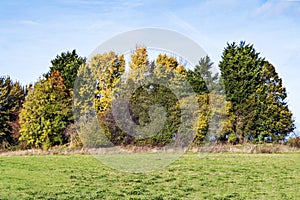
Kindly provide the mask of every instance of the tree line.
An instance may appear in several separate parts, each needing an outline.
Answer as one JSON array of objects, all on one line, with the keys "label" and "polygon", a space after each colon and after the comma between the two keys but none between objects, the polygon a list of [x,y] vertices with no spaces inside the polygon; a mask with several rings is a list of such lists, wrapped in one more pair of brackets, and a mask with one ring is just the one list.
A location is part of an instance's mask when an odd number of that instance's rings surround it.
[{"label": "tree line", "polygon": [[[199,59],[199,63],[192,69],[188,69],[179,62],[175,57],[160,53],[155,60],[149,60],[146,47],[138,47],[131,53],[129,65],[127,70],[124,55],[118,55],[113,51],[95,55],[89,59],[77,55],[75,50],[62,53],[52,60],[49,71],[33,85],[21,86],[19,82],[12,81],[9,76],[0,76],[0,143],[2,149],[12,148],[41,148],[46,149],[59,145],[69,145],[73,147],[97,147],[110,145],[165,146],[173,141],[178,135],[179,129],[183,132],[180,136],[180,143],[188,142],[192,135],[192,145],[201,146],[207,139],[223,143],[284,143],[288,135],[294,131],[295,127],[293,118],[286,101],[287,94],[277,73],[275,67],[258,53],[251,44],[241,43],[228,44],[224,49],[221,60],[218,64],[220,74],[211,72],[213,64],[208,56]],[[129,112],[130,118],[134,124],[140,126],[130,131],[124,130],[114,116],[114,99],[120,96],[122,93],[129,101]],[[95,110],[98,127],[89,127],[92,131],[78,127],[73,111],[82,116],[88,112],[91,107]],[[190,93],[182,89],[184,84],[188,84],[191,88],[197,103],[197,109],[194,108],[192,115],[196,117],[194,125],[186,125],[182,131],[181,127],[183,122],[189,123],[189,113],[182,109],[182,105],[190,106],[191,100]],[[169,85],[147,82],[143,82],[148,76],[155,77],[158,81],[166,80]],[[76,95],[89,97],[79,102]],[[160,108],[153,108],[156,104],[164,108],[164,113],[159,112]],[[170,87],[179,90],[178,94],[174,94]],[[221,119],[217,123],[210,123],[213,119]],[[149,134],[158,127],[156,134]],[[164,124],[160,124],[160,120],[156,116],[164,120]],[[99,128],[103,131],[99,134]]]}]

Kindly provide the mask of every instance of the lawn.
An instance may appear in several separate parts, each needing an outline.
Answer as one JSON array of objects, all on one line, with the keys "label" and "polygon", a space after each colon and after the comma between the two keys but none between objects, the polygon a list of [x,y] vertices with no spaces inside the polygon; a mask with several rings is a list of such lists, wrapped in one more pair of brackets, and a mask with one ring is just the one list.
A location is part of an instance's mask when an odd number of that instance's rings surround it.
[{"label": "lawn", "polygon": [[9,156],[0,156],[0,199],[300,199],[300,153],[272,154],[249,154],[227,153],[213,153],[201,158],[197,153],[188,153],[168,166],[150,173],[131,173],[123,172],[109,168],[90,155]]}]

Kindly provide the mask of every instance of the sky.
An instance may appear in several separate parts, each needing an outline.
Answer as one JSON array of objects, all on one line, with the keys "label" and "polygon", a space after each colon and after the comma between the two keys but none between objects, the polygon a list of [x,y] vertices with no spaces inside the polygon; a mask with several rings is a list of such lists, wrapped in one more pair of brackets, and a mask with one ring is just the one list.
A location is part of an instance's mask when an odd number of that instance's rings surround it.
[{"label": "sky", "polygon": [[227,43],[245,41],[254,45],[255,50],[262,53],[260,55],[272,63],[283,80],[283,85],[287,88],[288,97],[287,102],[294,115],[296,124],[300,127],[300,81],[298,77],[300,70],[300,1],[289,1],[285,0],[277,1],[249,0],[244,1],[236,0],[183,0],[133,0],[129,1],[123,0],[51,0],[47,1],[39,0],[2,0],[0,4],[0,76],[9,75],[13,80],[17,80],[24,84],[32,83],[48,71],[51,60],[61,53],[75,49],[80,56],[86,57],[100,44],[118,34],[136,29],[153,27],[173,30],[186,36],[198,43],[208,54],[217,65],[220,61],[222,53]]}]

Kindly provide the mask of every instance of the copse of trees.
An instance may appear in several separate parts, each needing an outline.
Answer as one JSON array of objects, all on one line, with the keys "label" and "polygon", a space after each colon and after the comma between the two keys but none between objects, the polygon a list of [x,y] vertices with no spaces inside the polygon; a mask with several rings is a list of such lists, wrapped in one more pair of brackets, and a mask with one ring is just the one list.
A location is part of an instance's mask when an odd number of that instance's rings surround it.
[{"label": "copse of trees", "polygon": [[[213,64],[208,56],[199,59],[199,63],[192,69],[188,70],[174,57],[163,54],[158,55],[155,60],[149,60],[146,47],[138,47],[131,55],[128,70],[125,70],[125,62],[124,55],[117,55],[114,51],[96,55],[87,60],[76,54],[76,51],[62,53],[52,60],[50,70],[32,86],[22,87],[18,82],[14,82],[8,77],[0,77],[0,143],[2,149],[10,146],[19,145],[28,148],[42,148],[46,149],[56,145],[70,144],[73,148],[84,145],[91,147],[109,146],[110,144],[119,145],[165,146],[173,141],[185,116],[185,111],[180,109],[181,104],[187,105],[191,100],[186,91],[180,91],[180,97],[176,96],[170,89],[172,87],[180,89],[186,80],[194,91],[199,105],[193,114],[198,117],[192,128],[187,126],[186,131],[193,131],[193,145],[200,146],[207,139],[233,144],[249,142],[283,142],[289,133],[295,129],[292,113],[289,109],[286,101],[287,95],[281,79],[277,73],[274,66],[259,54],[252,45],[242,42],[238,44],[234,43],[226,45],[219,64],[220,74],[211,72]],[[140,128],[128,133],[113,114],[113,101],[123,93],[129,101],[130,120]],[[99,125],[91,127],[91,130],[83,129],[76,124],[72,113],[72,99],[74,111],[83,116],[93,107],[97,116],[96,120]],[[164,84],[144,82],[149,77],[154,77],[158,80],[168,80],[169,88]],[[158,119],[152,116],[160,115],[159,108],[153,109],[158,104],[166,110],[165,115]],[[223,119],[216,124],[210,123],[212,118]],[[79,102],[78,98],[87,98]],[[84,132],[93,132],[89,136]],[[182,137],[191,137],[184,133]],[[105,133],[99,132],[100,127]],[[77,76],[80,81],[75,82]],[[182,138],[182,142],[189,141]],[[148,134],[154,131],[157,134]]]},{"label": "copse of trees", "polygon": [[[91,76],[95,78],[92,84],[81,85],[82,88],[90,88],[89,85],[96,85],[94,104],[98,117],[100,125],[105,132],[105,136],[115,145],[137,145],[162,146],[170,142],[176,132],[176,128],[179,124],[178,117],[178,109],[177,100],[175,96],[169,89],[164,86],[153,83],[142,84],[147,76],[153,76],[160,78],[167,76],[172,79],[179,78],[170,72],[174,72],[184,74],[184,69],[174,57],[169,57],[163,54],[159,55],[155,61],[149,61],[146,48],[142,47],[137,47],[136,51],[131,54],[131,60],[129,64],[130,69],[126,74],[126,79],[120,77],[125,73],[125,63],[123,55],[117,55],[113,52],[105,53],[100,55],[96,55],[89,59],[88,64]],[[130,132],[124,131],[113,115],[112,104],[113,99],[120,95],[124,95],[121,97],[126,97],[129,101],[129,107],[130,117],[133,123],[141,127]],[[164,106],[167,110],[167,119],[166,124],[162,124],[163,128],[157,127],[155,128],[161,130],[156,134],[150,136],[146,134],[157,126],[152,123],[153,127],[145,127],[150,124],[152,120],[161,120],[151,118],[150,109],[155,103]],[[106,145],[106,141],[102,137],[98,137],[98,144],[94,143],[96,137],[91,134],[100,134],[95,132],[85,135],[89,133],[81,133],[85,141],[92,137],[94,141],[87,141],[87,143],[93,142],[93,145],[100,146]],[[79,77],[87,77],[81,79],[81,83],[87,83],[90,77],[84,75],[88,71],[82,69],[78,74]],[[86,108],[87,103],[81,103],[81,106],[77,101],[79,108],[75,108],[80,112]],[[124,111],[121,109],[117,111],[122,115]]]}]

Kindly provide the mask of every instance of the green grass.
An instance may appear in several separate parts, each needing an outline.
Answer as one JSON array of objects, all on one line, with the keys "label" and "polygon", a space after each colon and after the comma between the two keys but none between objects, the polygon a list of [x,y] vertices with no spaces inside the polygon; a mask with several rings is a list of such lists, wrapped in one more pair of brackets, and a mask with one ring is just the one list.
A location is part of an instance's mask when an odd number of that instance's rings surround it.
[{"label": "green grass", "polygon": [[167,167],[147,174],[140,173],[134,174],[114,170],[102,164],[91,155],[60,155],[38,156],[0,156],[0,199],[300,199],[300,154],[237,154],[232,153],[210,154],[203,158],[199,158],[198,154],[188,153]]}]

